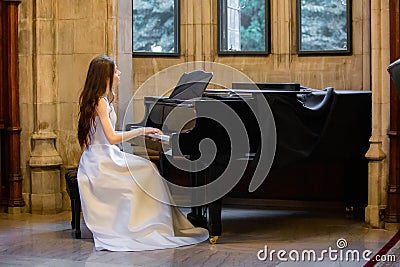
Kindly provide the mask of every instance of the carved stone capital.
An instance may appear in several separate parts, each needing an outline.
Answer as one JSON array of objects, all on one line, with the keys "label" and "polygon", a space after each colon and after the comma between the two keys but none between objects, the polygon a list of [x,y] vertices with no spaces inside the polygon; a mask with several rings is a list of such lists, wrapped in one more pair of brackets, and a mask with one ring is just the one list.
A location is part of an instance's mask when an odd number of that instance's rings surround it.
[{"label": "carved stone capital", "polygon": [[32,167],[44,167],[59,166],[63,163],[62,159],[57,151],[55,147],[55,141],[57,137],[54,133],[40,133],[32,135],[32,144],[33,148],[31,153],[31,157],[28,164]]},{"label": "carved stone capital", "polygon": [[381,161],[386,158],[386,155],[382,149],[382,141],[376,138],[372,138],[368,141],[370,141],[370,145],[369,149],[365,155],[366,158],[370,161]]}]

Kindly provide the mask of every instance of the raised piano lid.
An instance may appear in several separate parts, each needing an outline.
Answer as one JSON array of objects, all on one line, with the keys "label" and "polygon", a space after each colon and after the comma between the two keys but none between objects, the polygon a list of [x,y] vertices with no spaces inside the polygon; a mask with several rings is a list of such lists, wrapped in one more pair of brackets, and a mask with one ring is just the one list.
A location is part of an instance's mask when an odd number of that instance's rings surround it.
[{"label": "raised piano lid", "polygon": [[210,81],[213,76],[213,72],[206,72],[202,70],[197,70],[190,72],[185,72],[180,78],[176,86],[173,91],[169,97],[170,99],[174,99],[187,100],[201,97],[206,88]]}]

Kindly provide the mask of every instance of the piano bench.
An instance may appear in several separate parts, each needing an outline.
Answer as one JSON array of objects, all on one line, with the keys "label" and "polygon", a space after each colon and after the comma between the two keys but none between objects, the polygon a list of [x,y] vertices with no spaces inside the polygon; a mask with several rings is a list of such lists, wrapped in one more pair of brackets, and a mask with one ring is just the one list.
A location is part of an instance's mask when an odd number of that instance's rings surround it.
[{"label": "piano bench", "polygon": [[71,201],[72,218],[71,223],[72,229],[74,230],[74,234],[73,234],[76,239],[81,239],[80,220],[81,205],[78,185],[77,174],[78,168],[71,168],[66,171],[65,175],[66,183],[66,189]]}]

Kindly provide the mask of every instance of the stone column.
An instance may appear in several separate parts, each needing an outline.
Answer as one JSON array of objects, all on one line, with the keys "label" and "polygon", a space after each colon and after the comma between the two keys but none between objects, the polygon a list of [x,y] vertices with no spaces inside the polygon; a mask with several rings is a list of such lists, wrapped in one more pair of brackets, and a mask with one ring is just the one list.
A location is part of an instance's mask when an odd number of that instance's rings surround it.
[{"label": "stone column", "polygon": [[387,201],[387,194],[386,190],[388,179],[388,161],[386,157],[389,150],[387,132],[389,127],[390,91],[389,78],[386,69],[389,64],[390,55],[389,38],[389,27],[388,0],[381,1],[379,0],[371,0],[371,55],[372,97],[372,135],[370,139],[370,147],[366,155],[369,162],[368,185],[368,205],[365,211],[365,221],[373,227],[384,228],[384,213]]},{"label": "stone column", "polygon": [[[131,100],[133,95],[132,66],[132,1],[118,0],[117,17],[116,23],[117,29],[117,52],[116,59],[118,67],[122,73],[119,87],[116,95],[118,121],[116,127],[119,130],[124,130],[124,125],[133,122],[133,111],[128,109]],[[124,148],[124,151],[131,151],[132,149],[130,144],[123,144]],[[130,105],[131,109],[132,105]]]},{"label": "stone column", "polygon": [[32,149],[29,163],[31,174],[31,212],[41,214],[50,214],[62,211],[62,197],[60,183],[60,168],[62,160],[55,146],[57,135],[56,136],[58,118],[57,99],[56,53],[55,31],[56,31],[55,19],[56,14],[55,9],[55,2],[52,0],[39,1],[33,0],[33,28],[32,33],[34,41],[33,44],[33,65],[32,69],[33,75],[33,105],[34,131],[31,137],[31,141]]}]

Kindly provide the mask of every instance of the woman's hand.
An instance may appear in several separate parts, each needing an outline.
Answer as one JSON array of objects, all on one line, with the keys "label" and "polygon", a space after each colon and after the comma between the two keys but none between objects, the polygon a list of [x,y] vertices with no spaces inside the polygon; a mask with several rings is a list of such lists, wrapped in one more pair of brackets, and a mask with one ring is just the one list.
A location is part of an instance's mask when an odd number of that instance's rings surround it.
[{"label": "woman's hand", "polygon": [[156,134],[163,135],[163,132],[159,129],[151,127],[144,127],[144,132],[145,136],[147,134]]}]

